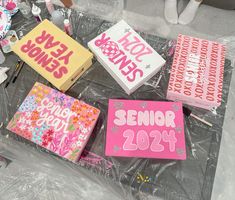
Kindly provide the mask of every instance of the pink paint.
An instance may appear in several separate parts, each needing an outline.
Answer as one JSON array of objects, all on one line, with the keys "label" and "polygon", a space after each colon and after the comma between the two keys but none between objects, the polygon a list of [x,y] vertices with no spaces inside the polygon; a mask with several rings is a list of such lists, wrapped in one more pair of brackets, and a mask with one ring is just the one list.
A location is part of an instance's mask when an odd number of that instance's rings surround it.
[{"label": "pink paint", "polygon": [[100,111],[97,109],[81,101],[79,101],[62,93],[52,89],[40,83],[36,83],[8,125],[8,129],[25,138],[61,156],[74,162],[76,162],[80,156],[92,132],[98,118]]},{"label": "pink paint", "polygon": [[65,19],[64,22],[64,29],[67,35],[72,36],[73,34],[72,29],[72,25],[69,20],[70,19]]},{"label": "pink paint", "polygon": [[15,9],[16,7],[16,3],[11,0],[9,1],[8,1],[6,5],[6,9],[8,9],[10,11]]},{"label": "pink paint", "polygon": [[79,164],[85,164],[92,167],[99,168],[106,168],[104,169],[109,170],[113,167],[113,163],[109,161],[98,155],[86,150],[84,150],[79,161]]},{"label": "pink paint", "polygon": [[174,101],[181,101],[184,103],[209,110],[215,107],[220,106],[222,97],[223,79],[224,70],[225,54],[225,46],[216,42],[201,39],[183,35],[179,35],[176,46],[174,58],[172,66],[171,71],[167,94],[167,98]]},{"label": "pink paint", "polygon": [[185,160],[186,158],[185,140],[182,107],[182,103],[166,102],[140,101],[127,100],[109,100],[108,119],[106,141],[106,150],[105,152],[107,156],[134,157],[151,158],[174,159]]}]

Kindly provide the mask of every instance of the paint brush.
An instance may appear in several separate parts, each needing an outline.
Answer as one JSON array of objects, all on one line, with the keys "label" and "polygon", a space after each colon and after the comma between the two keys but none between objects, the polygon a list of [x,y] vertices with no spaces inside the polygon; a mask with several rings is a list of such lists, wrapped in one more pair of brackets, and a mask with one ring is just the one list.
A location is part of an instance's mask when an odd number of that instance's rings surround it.
[{"label": "paint brush", "polygon": [[13,79],[12,83],[16,83],[15,82],[17,79],[24,65],[24,62],[22,61],[20,61],[19,67]]},{"label": "paint brush", "polygon": [[193,114],[191,110],[185,107],[183,107],[183,113],[188,117],[192,117],[205,124],[211,127],[212,127],[212,124],[208,122],[203,119],[202,119],[199,117]]},{"label": "paint brush", "polygon": [[14,75],[18,70],[19,69],[21,60],[18,60],[15,66],[15,68],[10,77],[8,81],[6,82],[5,87],[6,89],[14,77]]}]

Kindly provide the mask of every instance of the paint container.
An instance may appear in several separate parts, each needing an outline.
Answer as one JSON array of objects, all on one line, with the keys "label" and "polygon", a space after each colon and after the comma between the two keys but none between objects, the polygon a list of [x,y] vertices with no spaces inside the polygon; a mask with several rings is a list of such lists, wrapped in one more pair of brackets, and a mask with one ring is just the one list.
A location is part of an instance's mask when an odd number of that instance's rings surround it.
[{"label": "paint container", "polygon": [[40,23],[42,20],[41,15],[40,17],[41,11],[41,9],[34,4],[33,5],[32,10],[32,14],[33,14],[37,22]]},{"label": "paint container", "polygon": [[64,29],[67,35],[72,36],[73,32],[72,31],[72,26],[69,20],[70,19],[65,19],[64,22]]}]

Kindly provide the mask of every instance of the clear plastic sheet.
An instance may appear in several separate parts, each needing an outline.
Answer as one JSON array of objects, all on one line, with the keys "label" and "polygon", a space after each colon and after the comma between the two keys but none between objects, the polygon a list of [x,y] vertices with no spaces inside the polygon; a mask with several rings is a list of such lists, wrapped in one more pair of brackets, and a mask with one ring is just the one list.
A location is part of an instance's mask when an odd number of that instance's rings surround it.
[{"label": "clear plastic sheet", "polygon": [[[123,10],[124,6],[124,0],[78,0],[73,0],[73,5],[70,7],[73,9],[78,10],[86,14],[89,14],[106,20],[111,21],[117,21],[122,15]],[[53,3],[60,6],[64,6],[63,5],[60,0],[52,0]],[[45,2],[45,0],[39,0],[36,2]]]},{"label": "clear plastic sheet", "polygon": [[[172,200],[196,200],[201,199],[206,200],[210,199],[212,190],[222,134],[222,130],[228,95],[232,72],[231,61],[226,60],[225,69],[222,106],[212,112],[190,107],[196,115],[213,123],[212,129],[191,118],[185,120],[185,129],[187,148],[187,160],[183,161],[148,159],[105,157],[104,152],[107,109],[108,98],[142,99],[151,100],[165,100],[170,68],[174,49],[175,41],[164,39],[144,33],[140,33],[147,42],[166,59],[167,63],[158,74],[157,74],[143,86],[130,96],[126,95],[122,89],[95,59],[93,65],[66,94],[73,96],[99,108],[102,112],[92,136],[80,161],[76,165],[58,157],[12,133],[5,129],[7,124],[16,111],[35,82],[39,81],[52,87],[49,83],[28,66],[24,67],[16,83],[9,85],[7,89],[0,85],[0,194],[0,200],[24,200],[41,199],[45,200],[58,199],[118,199],[153,199]],[[85,15],[79,17],[79,13],[73,10],[71,15],[75,33],[74,38],[86,47],[88,41],[111,26],[112,24],[91,16]],[[13,29],[26,33],[36,25],[32,19],[27,20],[17,13],[13,21]],[[14,66],[17,58],[13,53],[8,56],[4,66]],[[43,17],[47,15],[44,7]],[[150,180],[146,184],[145,180]]]}]

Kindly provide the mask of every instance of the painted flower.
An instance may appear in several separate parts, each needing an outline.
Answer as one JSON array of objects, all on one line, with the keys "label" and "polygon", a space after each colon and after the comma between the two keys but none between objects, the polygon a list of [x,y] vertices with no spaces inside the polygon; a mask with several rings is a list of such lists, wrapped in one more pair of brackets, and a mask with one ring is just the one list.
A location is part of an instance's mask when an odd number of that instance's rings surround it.
[{"label": "painted flower", "polygon": [[45,130],[49,129],[49,126],[44,123],[40,128],[41,131],[45,131]]},{"label": "painted flower", "polygon": [[48,135],[43,135],[42,137],[43,141],[50,142],[52,141],[52,136]]},{"label": "painted flower", "polygon": [[36,125],[36,121],[32,121],[31,124],[31,126],[35,127]]},{"label": "painted flower", "polygon": [[28,130],[29,132],[33,132],[34,130],[35,129],[31,126],[27,128],[29,129]]},{"label": "painted flower", "polygon": [[25,123],[26,120],[25,117],[20,117],[19,121],[17,122],[20,123]]},{"label": "painted flower", "polygon": [[44,141],[43,141],[41,145],[44,147],[47,147],[48,146],[48,142]]},{"label": "painted flower", "polygon": [[56,90],[52,90],[52,94],[54,97],[58,95],[59,92]]},{"label": "painted flower", "polygon": [[75,100],[72,98],[66,96],[64,103],[64,107],[65,106],[70,108]]},{"label": "painted flower", "polygon": [[25,127],[26,128],[22,130],[21,128],[24,128],[24,127],[19,128],[21,127],[16,127],[18,128],[11,129],[23,137],[30,140],[32,139],[32,133],[29,131],[28,131],[26,127]]},{"label": "painted flower", "polygon": [[41,144],[42,142],[42,138],[44,131],[48,129],[50,127],[45,124],[44,124],[39,128],[37,127],[33,130],[32,135],[33,135],[32,140],[33,141],[38,144]]},{"label": "painted flower", "polygon": [[59,100],[63,102],[65,99],[65,98],[62,94],[59,98]]},{"label": "painted flower", "polygon": [[73,145],[77,140],[78,136],[76,132],[75,132],[71,134],[69,134],[66,136],[61,144],[59,151],[59,155],[64,156],[71,151],[71,149]]},{"label": "painted flower", "polygon": [[31,125],[31,120],[27,120],[24,122],[28,125]]},{"label": "painted flower", "polygon": [[57,97],[55,97],[54,100],[55,102],[59,102],[59,98]]},{"label": "painted flower", "polygon": [[23,124],[19,127],[21,130],[25,130],[26,129],[26,125],[23,125]]},{"label": "painted flower", "polygon": [[71,153],[69,157],[70,160],[75,160],[77,157],[80,150],[76,148],[75,149],[71,149]]},{"label": "painted flower", "polygon": [[79,120],[79,119],[76,115],[75,118],[74,116],[72,120],[73,124],[76,124]]},{"label": "painted flower", "polygon": [[46,94],[42,91],[40,92],[39,92],[35,95],[37,96],[36,101],[39,102],[44,98],[47,94]]},{"label": "painted flower", "polygon": [[49,95],[50,89],[47,88],[41,85],[36,85],[31,92],[31,94],[35,95],[36,96],[35,100],[36,102],[40,102],[48,93]]},{"label": "painted flower", "polygon": [[77,143],[76,143],[78,147],[80,147],[84,144],[83,143],[82,141],[77,141]]},{"label": "painted flower", "polygon": [[17,133],[20,133],[21,131],[21,129],[17,126],[12,129],[12,130]]},{"label": "painted flower", "polygon": [[38,144],[41,144],[42,142],[41,136],[39,135],[33,135],[32,140],[34,142]]},{"label": "painted flower", "polygon": [[49,148],[54,152],[58,151],[58,150],[60,147],[61,140],[63,136],[64,135],[60,133],[56,133],[58,134],[55,134]]},{"label": "painted flower", "polygon": [[35,120],[35,121],[39,119],[39,112],[35,110],[35,111],[32,112],[31,116],[31,120]]},{"label": "painted flower", "polygon": [[43,86],[42,85],[38,85],[37,88],[39,91],[43,90]]},{"label": "painted flower", "polygon": [[99,113],[99,110],[95,108],[93,110],[93,114],[96,115]]},{"label": "painted flower", "polygon": [[79,100],[75,100],[73,104],[75,105],[79,105],[80,104]]},{"label": "painted flower", "polygon": [[47,135],[51,135],[50,136],[54,134],[54,131],[50,129],[50,130],[47,131]]},{"label": "painted flower", "polygon": [[82,111],[83,110],[87,110],[88,106],[85,104],[81,104]]},{"label": "painted flower", "polygon": [[42,101],[43,98],[39,96],[36,97],[36,102],[38,103]]},{"label": "painted flower", "polygon": [[26,98],[19,108],[19,111],[22,112],[32,111],[36,109],[37,105],[36,101],[35,100],[35,96],[30,96],[26,97]]},{"label": "painted flower", "polygon": [[30,94],[34,95],[37,94],[38,91],[36,87],[34,87],[31,92]]},{"label": "painted flower", "polygon": [[26,112],[26,117],[29,118],[31,117],[31,113],[30,112]]},{"label": "painted flower", "polygon": [[80,113],[81,111],[81,105],[79,101],[77,100],[75,100],[72,105],[71,110],[76,113]]},{"label": "painted flower", "polygon": [[50,142],[54,139],[53,138],[54,131],[50,129],[51,130],[46,131],[46,133],[44,133],[43,137],[42,135],[42,146],[47,147],[49,143],[52,143]]},{"label": "painted flower", "polygon": [[86,116],[82,115],[80,118],[80,121],[85,122],[86,120]]},{"label": "painted flower", "polygon": [[67,102],[67,104],[64,104],[66,105],[64,106],[71,107],[72,103],[70,102],[71,101]]},{"label": "painted flower", "polygon": [[52,135],[54,132],[50,130],[48,131],[47,132],[47,133],[42,136],[42,146],[46,147],[47,145],[48,147],[49,142],[50,144],[53,139]]},{"label": "painted flower", "polygon": [[85,127],[81,124],[79,126],[80,131],[81,130]]},{"label": "painted flower", "polygon": [[49,94],[50,93],[50,89],[46,88],[43,89],[44,94]]},{"label": "painted flower", "polygon": [[79,140],[86,140],[88,136],[86,135],[80,134],[79,136]]},{"label": "painted flower", "polygon": [[89,129],[85,128],[80,131],[85,134],[89,131],[87,130]]},{"label": "painted flower", "polygon": [[84,127],[88,127],[92,125],[92,121],[86,121],[84,125],[86,126]]},{"label": "painted flower", "polygon": [[88,117],[92,117],[93,116],[93,112],[92,114],[89,110],[86,115]]},{"label": "painted flower", "polygon": [[27,139],[31,140],[32,138],[32,133],[28,131],[24,131],[24,137]]}]

